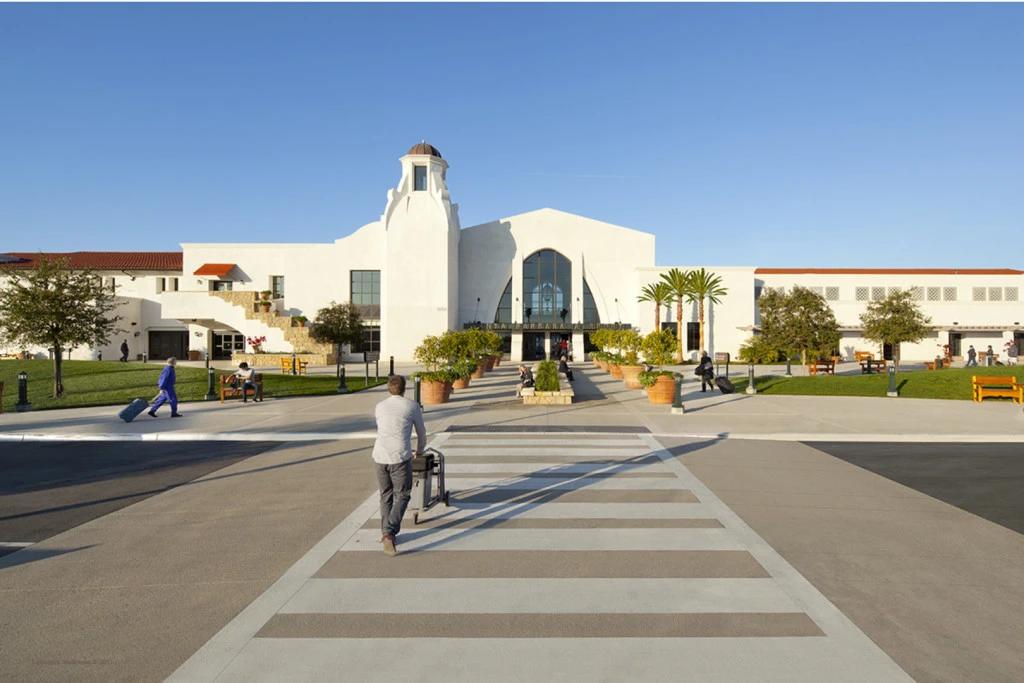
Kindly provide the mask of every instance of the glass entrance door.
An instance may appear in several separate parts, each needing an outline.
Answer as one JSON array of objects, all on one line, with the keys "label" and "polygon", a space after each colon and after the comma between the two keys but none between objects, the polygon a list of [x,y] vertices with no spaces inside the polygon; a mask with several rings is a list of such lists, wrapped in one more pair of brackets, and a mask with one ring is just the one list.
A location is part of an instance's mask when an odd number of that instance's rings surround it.
[{"label": "glass entrance door", "polygon": [[541,360],[545,359],[544,339],[544,333],[523,333],[523,360]]}]

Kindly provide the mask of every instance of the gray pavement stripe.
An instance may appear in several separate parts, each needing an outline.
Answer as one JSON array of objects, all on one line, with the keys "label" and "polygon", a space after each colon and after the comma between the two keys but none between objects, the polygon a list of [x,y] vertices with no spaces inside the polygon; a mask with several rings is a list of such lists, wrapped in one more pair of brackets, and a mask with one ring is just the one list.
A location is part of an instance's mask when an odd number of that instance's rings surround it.
[{"label": "gray pavement stripe", "polygon": [[584,489],[580,490],[564,489],[551,489],[541,490],[522,488],[503,487],[479,492],[452,492],[451,499],[457,502],[474,503],[501,503],[505,502],[528,503],[696,503],[701,501],[688,489],[635,489],[631,490],[599,489]]},{"label": "gray pavement stripe", "polygon": [[561,426],[551,425],[450,425],[446,431],[450,433],[475,434],[483,433],[492,434],[535,434],[542,433],[567,435],[584,434],[606,434],[610,433],[627,434],[648,434],[650,430],[645,427],[632,425],[565,425]]},{"label": "gray pavement stripe", "polygon": [[469,464],[492,463],[571,463],[611,465],[620,465],[624,463],[632,465],[659,464],[663,461],[654,455],[609,457],[603,454],[597,455],[482,455],[449,455],[445,453],[446,460],[453,464],[464,463]]},{"label": "gray pavement stripe", "polygon": [[515,477],[515,478],[544,479],[563,479],[578,478],[585,475],[586,479],[615,478],[671,479],[677,479],[676,474],[669,472],[606,472],[554,471],[516,472],[512,471],[482,472],[465,472],[446,469],[446,479],[463,479],[467,478],[478,479],[485,476],[495,479]]},{"label": "gray pavement stripe", "polygon": [[781,637],[819,637],[825,635],[805,613],[748,613],[616,614],[579,613],[575,614],[453,613],[411,614],[277,614],[256,634],[258,638],[592,638]]},{"label": "gray pavement stripe", "polygon": [[426,550],[400,553],[397,557],[356,551],[338,551],[316,573],[317,578],[652,578],[764,578],[770,576],[746,550],[683,550],[619,551],[609,550],[587,551],[543,551],[459,550],[437,551]]},{"label": "gray pavement stripe", "polygon": [[[441,528],[479,529],[490,528],[530,529],[573,528],[581,529],[594,528],[721,528],[724,526],[716,519],[698,518],[678,518],[672,519],[644,518],[629,519],[607,518],[528,518],[506,517],[474,517],[455,519],[441,518],[423,520],[417,525],[404,527],[408,529]],[[380,518],[368,520],[362,528],[367,529],[380,528]]]}]

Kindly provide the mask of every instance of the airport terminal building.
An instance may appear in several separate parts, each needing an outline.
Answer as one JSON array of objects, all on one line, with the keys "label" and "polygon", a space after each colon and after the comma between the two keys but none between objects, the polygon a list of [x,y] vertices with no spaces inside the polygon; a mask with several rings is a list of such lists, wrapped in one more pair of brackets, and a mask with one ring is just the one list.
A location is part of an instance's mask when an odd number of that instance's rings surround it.
[{"label": "airport terminal building", "polygon": [[[122,330],[106,348],[73,350],[72,358],[116,358],[122,339],[128,339],[132,356],[251,360],[249,338],[265,337],[263,351],[310,353],[314,362],[333,363],[332,350],[312,341],[300,318],[314,319],[319,307],[348,300],[359,306],[368,329],[361,350],[408,362],[423,336],[478,323],[500,332],[511,360],[539,358],[566,337],[577,351],[589,348],[589,334],[603,326],[632,326],[646,334],[655,324],[654,304],[637,302],[639,291],[672,266],[656,266],[655,235],[548,208],[544,208],[463,228],[447,187],[447,163],[435,147],[420,142],[400,158],[401,177],[388,192],[382,216],[332,243],[184,243],[181,252],[77,252],[66,254],[73,266],[97,270],[121,300]],[[888,352],[862,338],[858,320],[868,301],[882,298],[894,288],[910,288],[934,326],[931,337],[902,347],[903,360],[933,359],[947,343],[956,357],[972,344],[980,351],[990,345],[1000,355],[1009,341],[1024,350],[1024,312],[1020,300],[1024,271],[1012,269],[867,269],[721,267],[710,264],[678,264],[680,268],[705,267],[721,276],[728,293],[719,305],[707,305],[708,350],[735,353],[758,328],[757,298],[767,289],[806,286],[820,293],[834,310],[842,332],[839,354],[851,359],[855,351]],[[696,304],[684,306],[685,349],[691,357],[699,351]],[[4,267],[32,268],[40,254],[0,254]],[[660,312],[661,324],[676,329],[675,305]]]}]

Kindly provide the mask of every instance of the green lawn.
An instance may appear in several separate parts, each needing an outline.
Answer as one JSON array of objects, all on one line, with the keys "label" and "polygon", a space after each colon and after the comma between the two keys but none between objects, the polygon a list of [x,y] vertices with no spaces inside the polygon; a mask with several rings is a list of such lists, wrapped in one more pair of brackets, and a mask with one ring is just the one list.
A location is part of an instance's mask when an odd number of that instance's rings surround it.
[{"label": "green lawn", "polygon": [[[786,377],[773,375],[755,377],[755,385],[759,393],[787,395],[886,396],[888,377],[884,373],[871,375],[839,376],[820,375],[816,376]],[[1020,381],[1024,381],[1024,367],[998,367],[957,368],[934,371],[923,371],[902,372],[897,374],[896,381],[900,396],[911,398],[923,398],[971,400],[971,375],[1015,375]],[[745,377],[734,382],[738,392],[744,391],[748,383]]]},{"label": "green lawn", "polygon": [[[52,362],[47,360],[1,360],[0,365],[0,382],[4,382],[3,411],[13,411],[17,398],[17,373],[23,370],[29,374],[29,399],[33,410],[72,407],[126,404],[138,396],[150,401],[157,392],[156,384],[163,363],[122,363],[115,361],[64,361],[63,366],[65,396],[60,399],[52,399]],[[271,397],[310,395],[329,395],[336,393],[337,379],[333,375],[297,376],[264,373],[264,396]],[[183,367],[176,368],[176,388],[180,401],[202,401],[207,391],[207,374],[205,368]],[[365,388],[363,378],[348,376],[347,383],[348,389],[355,391]],[[216,371],[218,376],[228,371]],[[375,385],[371,377],[370,386]]]}]

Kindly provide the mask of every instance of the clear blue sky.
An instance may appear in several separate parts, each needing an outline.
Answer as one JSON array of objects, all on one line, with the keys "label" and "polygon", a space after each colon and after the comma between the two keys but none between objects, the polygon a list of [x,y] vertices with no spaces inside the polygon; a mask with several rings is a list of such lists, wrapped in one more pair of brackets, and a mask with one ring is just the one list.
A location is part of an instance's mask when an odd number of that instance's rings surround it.
[{"label": "clear blue sky", "polygon": [[0,250],[176,249],[182,241],[330,241],[379,216],[399,170],[397,158],[422,137],[436,145],[452,165],[447,178],[465,226],[547,205],[658,234],[658,262],[783,266],[1024,266],[1024,5],[542,5],[480,5],[0,5]]}]

